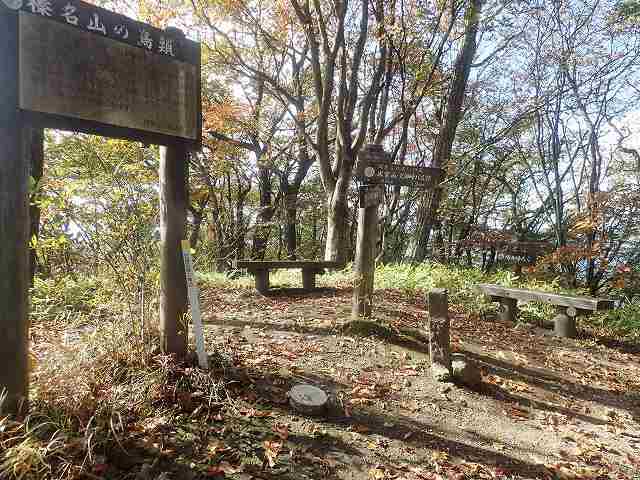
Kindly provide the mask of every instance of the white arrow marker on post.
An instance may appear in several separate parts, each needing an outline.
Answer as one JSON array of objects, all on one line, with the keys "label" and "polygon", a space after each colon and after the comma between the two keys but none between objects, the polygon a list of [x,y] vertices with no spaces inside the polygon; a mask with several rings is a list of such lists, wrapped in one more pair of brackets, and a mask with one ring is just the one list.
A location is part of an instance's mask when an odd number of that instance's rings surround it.
[{"label": "white arrow marker on post", "polygon": [[191,309],[198,362],[201,368],[208,369],[208,359],[205,349],[203,329],[199,300],[199,290],[194,279],[195,275],[193,265],[190,242],[187,240],[182,240],[182,254],[184,262],[188,291],[188,295]]}]

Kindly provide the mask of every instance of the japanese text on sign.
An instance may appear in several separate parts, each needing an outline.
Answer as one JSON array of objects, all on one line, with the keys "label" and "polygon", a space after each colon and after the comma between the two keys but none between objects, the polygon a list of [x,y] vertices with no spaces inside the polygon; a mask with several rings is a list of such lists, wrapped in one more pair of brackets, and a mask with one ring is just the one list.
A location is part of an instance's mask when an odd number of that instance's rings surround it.
[{"label": "japanese text on sign", "polygon": [[4,4],[9,8],[40,16],[82,29],[86,31],[101,35],[131,44],[157,54],[181,58],[176,39],[157,29],[141,24],[125,17],[78,0],[3,0]]}]

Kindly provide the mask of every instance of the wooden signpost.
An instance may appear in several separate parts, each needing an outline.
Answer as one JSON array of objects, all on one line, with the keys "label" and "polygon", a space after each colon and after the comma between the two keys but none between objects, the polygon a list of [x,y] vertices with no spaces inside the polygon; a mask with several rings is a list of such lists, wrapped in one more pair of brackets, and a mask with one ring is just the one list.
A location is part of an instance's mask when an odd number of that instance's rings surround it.
[{"label": "wooden signpost", "polygon": [[393,185],[408,186],[425,189],[434,187],[442,180],[442,170],[436,168],[394,164],[386,161],[372,160],[367,163],[367,166],[363,168],[362,176],[366,179],[367,184],[372,185]]},{"label": "wooden signpost", "polygon": [[386,153],[381,145],[369,144],[364,146],[359,155],[355,169],[357,178],[360,182],[359,191],[359,208],[356,250],[354,265],[355,278],[352,311],[352,318],[371,317],[374,280],[376,248],[378,237],[378,206],[382,202],[384,185],[390,185],[411,186],[424,189],[436,187],[443,177],[443,170],[435,168],[411,166],[392,164],[390,154]]},{"label": "wooden signpost", "polygon": [[88,133],[161,145],[160,190],[162,242],[160,324],[163,348],[170,353],[183,354],[186,350],[186,331],[179,326],[186,309],[186,284],[180,250],[186,219],[188,152],[200,148],[201,138],[200,45],[187,39],[178,29],[161,30],[78,0],[0,0],[0,162],[0,305],[0,393],[5,392],[4,410],[14,412],[25,406],[28,395],[28,360],[29,210],[28,193],[29,175],[30,129],[50,128]]}]

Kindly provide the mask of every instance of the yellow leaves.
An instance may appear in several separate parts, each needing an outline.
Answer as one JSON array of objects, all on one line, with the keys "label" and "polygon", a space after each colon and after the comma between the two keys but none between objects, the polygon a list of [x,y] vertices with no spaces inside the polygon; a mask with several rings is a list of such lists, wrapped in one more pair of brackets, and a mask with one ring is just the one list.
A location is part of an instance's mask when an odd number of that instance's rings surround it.
[{"label": "yellow leaves", "polygon": [[380,480],[384,479],[385,475],[384,470],[383,470],[379,468],[371,468],[368,473],[369,479],[374,480]]},{"label": "yellow leaves", "polygon": [[431,455],[431,460],[435,463],[443,462],[448,461],[449,457],[449,453],[442,451],[433,451]]},{"label": "yellow leaves", "polygon": [[281,450],[283,446],[282,440],[265,440],[263,445],[265,452],[265,458],[268,463],[270,467],[274,467],[276,463],[276,459]]},{"label": "yellow leaves", "polygon": [[38,357],[36,353],[32,350],[30,348],[29,353],[29,366],[31,371],[35,370],[37,368],[38,364]]},{"label": "yellow leaves", "polygon": [[228,448],[222,441],[218,440],[215,441],[209,444],[208,449],[207,448],[208,452],[211,456],[214,456],[229,450],[229,446]]},{"label": "yellow leaves", "polygon": [[594,232],[598,227],[598,226],[595,220],[589,217],[580,220],[576,222],[570,230],[569,233],[573,235],[584,234],[590,234]]},{"label": "yellow leaves", "polygon": [[209,197],[209,190],[206,188],[201,188],[199,189],[195,189],[190,192],[190,197],[191,203],[206,203]]},{"label": "yellow leaves", "polygon": [[243,0],[215,0],[207,2],[206,15],[211,21],[224,20],[230,20],[231,18],[240,14],[244,11],[245,7]]}]

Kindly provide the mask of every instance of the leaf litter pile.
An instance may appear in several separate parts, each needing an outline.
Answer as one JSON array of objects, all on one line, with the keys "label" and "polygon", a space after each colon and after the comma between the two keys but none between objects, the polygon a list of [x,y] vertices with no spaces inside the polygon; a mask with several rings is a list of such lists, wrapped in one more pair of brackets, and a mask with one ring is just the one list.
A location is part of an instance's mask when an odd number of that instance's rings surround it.
[{"label": "leaf litter pile", "polygon": [[[640,367],[637,354],[618,345],[604,346],[596,338],[558,339],[532,327],[524,328],[466,314],[454,304],[451,308],[452,350],[462,352],[482,369],[483,385],[475,391],[461,385],[437,383],[430,376],[425,330],[427,319],[425,299],[390,290],[377,291],[373,321],[350,321],[351,290],[341,289],[306,294],[261,296],[250,289],[206,287],[202,292],[205,335],[213,366],[211,372],[202,372],[191,361],[179,364],[155,352],[142,360],[119,353],[122,343],[109,332],[113,345],[109,348],[98,342],[82,346],[83,356],[51,341],[56,329],[34,332],[34,353],[40,363],[34,372],[35,398],[32,417],[19,422],[0,417],[0,478],[124,478],[158,480],[210,478],[248,479],[520,479],[640,479]],[[330,396],[326,414],[317,418],[299,414],[290,407],[286,392],[301,382],[321,388]],[[78,373],[61,384],[51,372],[58,362],[73,356]]]}]

